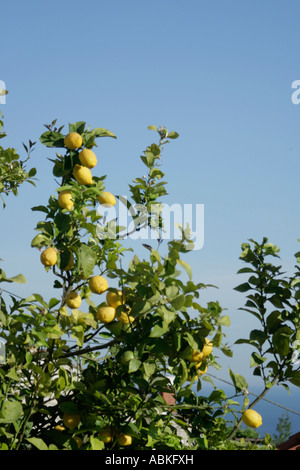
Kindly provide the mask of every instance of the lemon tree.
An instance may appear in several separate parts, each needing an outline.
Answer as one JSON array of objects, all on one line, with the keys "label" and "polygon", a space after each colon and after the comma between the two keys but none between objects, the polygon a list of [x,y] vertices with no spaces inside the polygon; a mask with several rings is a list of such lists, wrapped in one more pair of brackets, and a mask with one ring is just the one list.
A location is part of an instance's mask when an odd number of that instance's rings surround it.
[{"label": "lemon tree", "polygon": [[[232,437],[241,423],[258,425],[258,421],[246,420],[244,412],[256,406],[245,399],[242,407],[215,386],[208,395],[201,393],[204,381],[214,384],[209,372],[219,368],[218,354],[232,355],[223,330],[231,324],[218,301],[200,304],[201,290],[214,287],[195,280],[188,262],[192,244],[188,231],[183,229],[179,238],[162,243],[164,221],[160,210],[161,200],[167,193],[161,163],[161,156],[167,144],[178,137],[177,132],[153,126],[157,141],[146,147],[140,159],[147,172],[145,177],[134,179],[129,186],[130,199],[126,200],[106,187],[106,175],[100,175],[97,163],[99,159],[97,140],[104,137],[117,138],[112,132],[103,128],[91,129],[82,121],[69,124],[66,132],[63,125],[57,129],[53,120],[39,140],[51,154],[52,175],[57,184],[56,193],[31,210],[44,214],[31,241],[32,253],[41,259],[40,268],[46,271],[57,295],[47,300],[37,293],[23,299],[13,298],[9,304],[1,295],[0,334],[6,343],[6,361],[0,366],[0,448],[12,450],[41,449],[89,450],[156,449],[223,449],[238,448]],[[260,371],[266,386],[262,394],[273,383],[298,382],[298,372],[292,367],[291,341],[298,337],[297,312],[298,284],[295,278],[289,282],[275,279],[278,271],[268,263],[264,263],[264,255],[275,254],[275,248],[265,243],[252,252],[248,246],[243,247],[242,259],[253,264],[251,271],[252,280],[238,289],[244,293],[254,285],[259,290],[247,300],[247,306],[262,324],[262,330],[251,331],[250,340],[244,340],[259,350],[251,358],[256,375]],[[98,210],[98,205],[111,207],[125,203],[131,215],[136,232],[147,226],[157,231],[157,239],[150,245],[141,243],[141,255],[137,256],[134,247],[124,248],[121,226],[116,225],[114,237],[109,236],[111,227]],[[278,308],[289,312],[289,317],[272,312],[265,322],[266,291]],[[247,388],[247,383],[240,374],[229,371],[237,396]],[[170,406],[164,399],[164,393],[172,393],[176,405]],[[229,412],[234,416],[234,431],[228,431]],[[136,205],[143,206],[143,213],[133,210]],[[271,354],[275,357],[266,363],[265,354]],[[265,343],[269,346],[264,354],[263,347]],[[155,217],[152,210],[154,203],[156,208]]]}]

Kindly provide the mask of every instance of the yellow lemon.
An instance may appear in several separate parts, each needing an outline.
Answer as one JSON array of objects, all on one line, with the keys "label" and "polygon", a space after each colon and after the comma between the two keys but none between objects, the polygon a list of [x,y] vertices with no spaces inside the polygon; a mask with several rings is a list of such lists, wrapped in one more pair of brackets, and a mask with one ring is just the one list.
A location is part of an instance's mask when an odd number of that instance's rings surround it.
[{"label": "yellow lemon", "polygon": [[60,192],[58,196],[58,203],[61,208],[69,210],[73,209],[74,203],[72,199],[72,195],[71,191],[65,190],[64,190]]},{"label": "yellow lemon", "polygon": [[82,165],[90,169],[95,167],[97,163],[97,158],[95,154],[92,150],[88,149],[83,149],[79,154],[79,159]]},{"label": "yellow lemon", "polygon": [[104,443],[107,443],[111,442],[112,438],[112,430],[109,428],[103,428],[98,434],[101,439]]},{"label": "yellow lemon", "polygon": [[87,167],[77,164],[74,166],[73,173],[74,177],[77,182],[84,185],[88,185],[93,184],[92,176],[91,172]]},{"label": "yellow lemon", "polygon": [[242,418],[242,420],[246,426],[254,428],[257,428],[262,425],[262,418],[260,414],[254,410],[252,409],[248,409],[243,413]]},{"label": "yellow lemon", "polygon": [[109,291],[106,296],[106,300],[109,305],[115,308],[125,303],[125,298],[121,290],[116,291],[118,292]]},{"label": "yellow lemon", "polygon": [[213,349],[213,345],[211,341],[207,338],[205,338],[205,344],[202,350],[202,352],[204,357],[208,356],[212,351]]},{"label": "yellow lemon", "polygon": [[115,196],[109,192],[105,191],[101,191],[103,192],[99,195],[98,196],[98,200],[102,206],[103,205],[105,207],[111,207],[115,205],[117,201],[116,200]]},{"label": "yellow lemon", "polygon": [[65,427],[61,425],[58,425],[54,427],[54,429],[62,432],[63,431],[65,431]]},{"label": "yellow lemon", "polygon": [[124,433],[123,433],[119,435],[117,439],[120,446],[128,446],[132,444],[132,436],[128,435]]},{"label": "yellow lemon", "polygon": [[202,365],[202,361],[200,362],[195,366],[197,370],[197,374],[200,376],[204,375],[207,371],[208,367],[207,364],[204,368],[200,369],[200,368]]},{"label": "yellow lemon", "polygon": [[65,147],[71,150],[74,150],[81,147],[82,145],[82,136],[79,134],[75,132],[70,132],[69,134],[65,136],[64,141],[64,143]]},{"label": "yellow lemon", "polygon": [[69,414],[65,413],[63,416],[63,422],[66,428],[71,429],[71,430],[76,428],[79,424],[81,419],[79,414],[75,413],[76,414]]},{"label": "yellow lemon", "polygon": [[108,288],[108,284],[107,280],[103,277],[99,275],[97,275],[92,277],[91,277],[89,281],[89,287],[92,292],[96,294],[101,294],[105,292]]},{"label": "yellow lemon", "polygon": [[196,350],[193,350],[193,352],[190,359],[192,363],[193,362],[201,362],[203,358],[204,357],[203,352],[200,352]]},{"label": "yellow lemon", "polygon": [[[208,367],[207,363],[203,369],[202,363],[204,362],[202,361],[199,362],[199,363],[195,365],[196,371],[196,372],[188,370],[189,375],[188,376],[188,380],[192,382],[193,382],[196,380],[197,376],[199,377],[203,375],[207,372]],[[202,366],[202,370],[201,367],[201,365]]]},{"label": "yellow lemon", "polygon": [[123,311],[120,313],[118,312],[116,316],[118,321],[119,321],[124,324],[128,324],[133,322],[135,320],[133,316],[130,316],[130,312],[131,310],[129,307],[128,309]]},{"label": "yellow lemon", "polygon": [[57,260],[57,253],[55,249],[51,247],[49,247],[42,252],[40,258],[41,261],[44,266],[53,266],[56,264]]},{"label": "yellow lemon", "polygon": [[97,311],[97,319],[103,323],[109,323],[113,321],[115,319],[116,315],[116,311],[113,307],[109,306],[101,306]]},{"label": "yellow lemon", "polygon": [[81,304],[81,300],[82,300],[80,296],[77,292],[73,291],[74,292],[70,292],[66,297],[66,303],[69,308],[74,309],[78,309]]}]

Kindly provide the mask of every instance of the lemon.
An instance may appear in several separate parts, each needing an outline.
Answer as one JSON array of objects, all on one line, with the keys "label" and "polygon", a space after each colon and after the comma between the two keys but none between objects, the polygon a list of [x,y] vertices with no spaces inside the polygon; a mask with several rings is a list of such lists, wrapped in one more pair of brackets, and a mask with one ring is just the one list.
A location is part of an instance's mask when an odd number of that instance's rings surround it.
[{"label": "lemon", "polygon": [[242,418],[242,420],[246,426],[254,428],[257,428],[262,425],[262,418],[260,414],[254,410],[252,409],[248,409],[243,413]]},{"label": "lemon", "polygon": [[78,164],[77,163],[74,167],[73,171],[73,175],[76,181],[81,184],[86,185],[94,184],[93,183],[91,171],[86,167]]},{"label": "lemon", "polygon": [[98,200],[102,206],[103,205],[105,207],[111,207],[115,205],[117,201],[116,200],[115,196],[111,193],[107,191],[101,191],[103,192],[99,195],[98,196]]},{"label": "lemon", "polygon": [[100,306],[97,312],[97,319],[103,323],[108,323],[112,322],[115,318],[116,314],[116,310],[113,307],[109,306],[102,306],[101,308]]},{"label": "lemon", "polygon": [[83,149],[79,154],[79,159],[82,165],[90,169],[95,167],[97,163],[97,158],[95,154],[92,150],[88,149]]},{"label": "lemon", "polygon": [[77,292],[73,291],[74,292],[70,292],[66,297],[66,303],[69,308],[74,309],[78,309],[81,304],[81,298],[79,294]]},{"label": "lemon", "polygon": [[204,357],[203,352],[200,352],[196,350],[193,350],[193,352],[190,358],[191,362],[201,362],[203,358]]},{"label": "lemon", "polygon": [[43,265],[46,266],[53,266],[56,264],[57,260],[57,253],[55,249],[51,247],[46,248],[41,254],[40,259]]},{"label": "lemon", "polygon": [[213,349],[213,345],[211,341],[207,338],[205,338],[205,345],[203,347],[202,352],[204,357],[208,356],[212,351]]},{"label": "lemon", "polygon": [[82,136],[79,134],[75,132],[70,132],[69,134],[65,136],[64,141],[64,146],[71,150],[74,150],[81,147],[82,145]]},{"label": "lemon", "polygon": [[200,376],[204,375],[207,372],[208,366],[206,365],[203,370],[203,367],[201,370],[200,368],[202,365],[202,361],[200,362],[195,366],[197,370],[197,374]]},{"label": "lemon", "polygon": [[132,444],[132,436],[128,435],[124,433],[121,433],[118,437],[117,439],[120,446],[128,446]]},{"label": "lemon", "polygon": [[112,438],[112,430],[110,428],[106,427],[107,428],[103,428],[98,434],[101,439],[104,443],[108,443],[111,442]]},{"label": "lemon", "polygon": [[79,424],[81,419],[79,414],[75,413],[76,414],[69,414],[65,413],[63,416],[63,422],[66,428],[71,429],[71,430],[76,428]]},{"label": "lemon", "polygon": [[[208,366],[206,363],[204,368],[202,365],[203,364],[203,363],[202,359],[200,362],[195,365],[196,372],[188,370],[189,375],[188,376],[188,380],[192,382],[193,382],[196,380],[197,376],[199,377],[203,375],[207,372]],[[201,369],[201,365],[202,367]]]},{"label": "lemon", "polygon": [[96,294],[101,294],[105,292],[108,288],[108,284],[107,280],[103,277],[99,275],[97,275],[92,277],[91,277],[89,281],[89,287],[92,292]]},{"label": "lemon", "polygon": [[58,196],[58,203],[61,208],[69,210],[73,209],[74,203],[72,199],[72,195],[71,191],[65,190],[64,190],[60,192]]},{"label": "lemon", "polygon": [[109,305],[115,308],[125,303],[125,298],[122,292],[123,291],[118,290],[117,292],[109,291],[106,296],[106,300]]},{"label": "lemon", "polygon": [[121,360],[122,364],[127,365],[128,365],[131,360],[134,359],[134,355],[133,351],[127,350],[129,351],[127,351],[122,355]]},{"label": "lemon", "polygon": [[120,313],[118,311],[117,316],[117,320],[124,324],[128,324],[133,322],[134,321],[134,317],[129,315],[131,310],[129,307],[126,312],[126,310],[125,310]]},{"label": "lemon", "polygon": [[65,431],[65,427],[61,425],[56,425],[54,428],[54,429],[62,432]]}]

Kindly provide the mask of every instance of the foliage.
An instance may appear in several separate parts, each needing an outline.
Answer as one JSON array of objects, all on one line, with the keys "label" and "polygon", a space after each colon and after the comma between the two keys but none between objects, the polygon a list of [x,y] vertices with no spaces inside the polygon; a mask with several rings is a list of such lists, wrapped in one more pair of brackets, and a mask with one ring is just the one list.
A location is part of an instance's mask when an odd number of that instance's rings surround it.
[{"label": "foliage", "polygon": [[[117,223],[106,222],[97,208],[100,195],[105,191],[105,175],[93,176],[93,184],[83,185],[74,178],[73,169],[79,162],[79,149],[71,150],[65,148],[63,128],[56,129],[54,120],[39,139],[49,149],[60,149],[53,159],[53,175],[58,183],[57,194],[51,195],[47,203],[31,208],[44,214],[44,219],[36,224],[37,235],[32,239],[31,246],[39,253],[50,246],[57,251],[57,262],[52,266],[40,267],[48,271],[58,295],[49,300],[36,293],[24,299],[10,298],[10,304],[2,294],[0,312],[0,337],[6,342],[6,361],[0,366],[0,448],[12,450],[40,449],[109,450],[123,448],[118,438],[122,433],[132,436],[132,449],[252,449],[258,447],[244,440],[232,440],[232,434],[238,430],[239,417],[244,408],[249,405],[246,395],[242,411],[238,402],[215,387],[208,372],[213,368],[219,369],[217,350],[231,357],[231,351],[224,342],[224,328],[231,324],[218,301],[211,301],[204,306],[199,303],[202,290],[212,286],[194,281],[190,266],[184,259],[190,253],[192,244],[187,231],[182,228],[181,238],[168,241],[162,254],[162,233],[164,229],[160,198],[166,194],[164,175],[159,165],[165,144],[179,135],[166,129],[150,126],[158,135],[158,142],[148,146],[141,157],[142,164],[146,166],[147,176],[135,179],[130,186],[131,201],[125,201],[137,231],[149,226],[157,232],[156,246],[143,245],[144,258],[123,247],[124,230]],[[297,382],[298,376],[291,363],[291,342],[298,337],[297,308],[297,281],[278,278],[281,271],[264,260],[267,255],[277,256],[277,248],[263,240],[263,244],[243,245],[241,258],[252,265],[241,272],[251,272],[250,280],[237,288],[241,293],[253,289],[255,293],[248,295],[247,308],[260,321],[261,329],[251,332],[249,340],[238,340],[255,346],[257,352],[252,354],[253,372],[263,378],[266,389],[273,383]],[[98,138],[106,137],[115,138],[113,133],[103,128],[89,129],[84,121],[69,124],[68,132],[80,133],[85,148],[93,149]],[[122,292],[123,304],[117,307],[115,319],[107,324],[99,320],[98,310],[107,304],[106,293],[118,290]],[[97,274],[108,280],[108,291],[98,295],[91,291],[89,280]],[[58,193],[70,190],[74,204],[72,210],[62,209],[58,202]],[[203,351],[206,337],[212,341],[213,350],[200,362],[192,358],[193,351]],[[243,376],[229,371],[237,394],[245,392],[247,384]],[[66,302],[69,292],[77,292],[83,300],[79,308],[69,308]],[[67,428],[64,419],[66,414],[81,417],[75,428]],[[163,393],[172,393],[176,401],[174,406],[167,405]],[[201,393],[204,380],[213,386],[210,394]],[[276,306],[276,310],[267,315],[266,310],[267,301]],[[267,436],[259,448],[271,448],[271,440]],[[234,415],[233,431],[228,427],[230,414]],[[131,259],[125,267],[127,254]],[[120,205],[125,200],[118,195]],[[8,280],[2,272],[2,280]],[[152,210],[155,203],[155,218]]]},{"label": "foliage", "polygon": [[[34,181],[34,177],[36,174],[36,168],[31,168],[30,170],[26,170],[26,164],[30,158],[31,153],[36,143],[30,140],[28,145],[23,144],[27,156],[24,160],[20,160],[20,156],[14,148],[4,148],[0,145],[0,194],[4,208],[6,204],[3,196],[7,196],[11,193],[17,196],[19,187],[25,182],[35,185]],[[6,137],[6,134],[3,130],[4,123],[2,114],[0,111],[0,139]]]}]

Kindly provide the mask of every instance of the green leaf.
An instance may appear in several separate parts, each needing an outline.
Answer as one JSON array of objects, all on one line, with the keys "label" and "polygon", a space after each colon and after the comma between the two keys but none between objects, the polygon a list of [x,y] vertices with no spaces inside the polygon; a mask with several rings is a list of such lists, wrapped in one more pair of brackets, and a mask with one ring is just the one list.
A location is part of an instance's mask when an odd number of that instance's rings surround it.
[{"label": "green leaf", "polygon": [[298,387],[300,387],[300,371],[296,371],[291,373],[292,377],[289,380],[292,384]]},{"label": "green leaf", "polygon": [[145,374],[145,378],[147,381],[149,377],[154,374],[156,367],[156,365],[151,363],[147,363],[145,362],[143,363],[143,367]]},{"label": "green leaf", "polygon": [[172,308],[173,306],[176,310],[180,310],[185,304],[185,298],[184,294],[183,294],[176,296],[171,302]]},{"label": "green leaf", "polygon": [[96,260],[96,255],[92,248],[87,245],[83,244],[82,244],[79,251],[80,255],[81,266],[83,271],[83,274],[84,278],[88,278],[93,272],[95,266]]},{"label": "green leaf", "polygon": [[255,352],[253,352],[251,356],[250,365],[250,367],[255,367],[260,366],[265,360],[266,362],[266,358],[260,356]]},{"label": "green leaf", "polygon": [[21,403],[17,401],[4,401],[2,404],[0,414],[0,423],[12,423],[20,419],[23,414],[23,409]]},{"label": "green leaf", "polygon": [[92,450],[103,450],[105,446],[104,442],[102,440],[95,438],[97,437],[91,436],[90,439],[91,446]]},{"label": "green leaf", "polygon": [[25,439],[39,450],[48,450],[48,448],[46,444],[41,438],[34,437],[30,438],[27,438]]},{"label": "green leaf", "polygon": [[283,359],[287,356],[290,351],[290,338],[293,332],[288,326],[283,326],[274,332],[273,337],[273,343],[275,350],[280,356],[281,359]]},{"label": "green leaf", "polygon": [[177,132],[173,131],[169,132],[168,131],[167,138],[174,139],[178,138],[179,136],[179,134]]},{"label": "green leaf", "polygon": [[1,281],[4,282],[9,282],[22,283],[26,283],[26,279],[23,274],[19,274],[19,275],[14,276],[10,278],[2,277]]},{"label": "green leaf", "polygon": [[180,266],[184,268],[188,275],[190,280],[192,280],[192,270],[190,265],[186,262],[180,259],[178,259],[177,262]]},{"label": "green leaf", "polygon": [[47,131],[41,135],[40,140],[41,143],[48,147],[53,147],[64,148],[64,135],[60,133],[52,131]]},{"label": "green leaf", "polygon": [[49,302],[49,309],[51,309],[60,303],[60,300],[55,298],[51,298]]},{"label": "green leaf", "polygon": [[133,358],[131,361],[130,359],[128,371],[130,373],[136,372],[142,364],[140,360]]},{"label": "green leaf", "polygon": [[243,283],[233,289],[239,292],[245,292],[249,290],[251,290],[251,286],[250,286],[247,282]]},{"label": "green leaf", "polygon": [[229,373],[234,386],[235,386],[237,392],[239,392],[243,390],[248,388],[248,385],[246,379],[242,376],[240,374],[234,373],[229,368]]},{"label": "green leaf", "polygon": [[15,367],[14,367],[6,374],[6,378],[7,377],[14,381],[18,381],[22,380],[20,376],[16,371]]},{"label": "green leaf", "polygon": [[230,317],[227,315],[225,315],[221,317],[217,320],[217,324],[221,326],[224,326],[229,327],[231,323]]},{"label": "green leaf", "polygon": [[180,371],[178,375],[179,383],[178,385],[181,386],[188,380],[188,371],[186,363],[183,359],[180,358],[179,371]]},{"label": "green leaf", "polygon": [[82,134],[84,131],[86,123],[84,121],[80,121],[70,124],[69,122],[69,132],[75,132],[79,134]]}]

